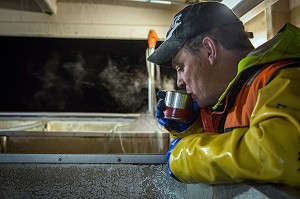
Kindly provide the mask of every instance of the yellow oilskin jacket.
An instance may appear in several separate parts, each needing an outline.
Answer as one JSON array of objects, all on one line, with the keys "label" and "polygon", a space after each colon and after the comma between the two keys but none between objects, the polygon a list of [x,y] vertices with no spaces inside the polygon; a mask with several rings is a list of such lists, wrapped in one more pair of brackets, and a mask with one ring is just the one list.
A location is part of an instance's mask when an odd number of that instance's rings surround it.
[{"label": "yellow oilskin jacket", "polygon": [[[181,182],[190,183],[206,183],[210,184],[240,182],[244,180],[253,180],[263,183],[278,183],[300,188],[300,29],[288,23],[274,38],[252,52],[239,63],[237,75],[220,98],[216,105],[210,109],[212,113],[219,113],[219,117],[211,117],[213,123],[218,120],[217,125],[211,124],[204,118],[198,120],[186,131],[179,133],[174,131],[170,132],[173,138],[182,138],[170,154],[169,165],[171,171]],[[236,95],[230,95],[237,91],[236,86],[240,84],[244,74],[248,73],[251,69],[255,69],[243,82]],[[202,118],[206,115],[201,113]]]}]

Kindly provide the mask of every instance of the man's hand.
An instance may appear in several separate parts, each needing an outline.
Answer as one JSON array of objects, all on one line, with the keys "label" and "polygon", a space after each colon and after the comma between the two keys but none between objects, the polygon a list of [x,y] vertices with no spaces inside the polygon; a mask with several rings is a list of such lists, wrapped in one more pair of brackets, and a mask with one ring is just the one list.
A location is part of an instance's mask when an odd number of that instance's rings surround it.
[{"label": "man's hand", "polygon": [[164,118],[164,114],[163,112],[165,105],[164,99],[166,95],[166,92],[164,91],[158,91],[157,93],[157,97],[160,98],[160,99],[157,104],[157,111],[155,112],[155,116],[158,120],[159,124],[163,125],[167,130],[175,130],[176,132],[180,132],[184,131],[190,127],[194,121],[198,118],[199,114],[199,110],[200,110],[196,101],[193,101],[193,109],[192,118],[190,122],[183,122],[175,120],[172,120]]}]

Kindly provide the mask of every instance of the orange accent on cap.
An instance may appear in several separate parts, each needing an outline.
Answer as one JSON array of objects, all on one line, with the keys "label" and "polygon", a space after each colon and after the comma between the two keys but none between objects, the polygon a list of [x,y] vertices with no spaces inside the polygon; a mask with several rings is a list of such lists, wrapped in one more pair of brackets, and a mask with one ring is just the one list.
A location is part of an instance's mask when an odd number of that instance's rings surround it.
[{"label": "orange accent on cap", "polygon": [[148,47],[151,48],[155,48],[156,44],[157,40],[158,42],[158,37],[156,32],[154,30],[150,30],[148,36]]}]

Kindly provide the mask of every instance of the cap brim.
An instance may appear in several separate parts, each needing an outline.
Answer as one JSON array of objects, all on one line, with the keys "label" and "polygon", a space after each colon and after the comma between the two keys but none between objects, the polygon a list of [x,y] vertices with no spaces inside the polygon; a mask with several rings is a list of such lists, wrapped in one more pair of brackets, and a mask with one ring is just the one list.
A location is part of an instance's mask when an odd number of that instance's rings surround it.
[{"label": "cap brim", "polygon": [[176,55],[182,46],[183,45],[182,41],[171,41],[167,40],[160,45],[147,59],[149,61],[158,65],[166,65],[166,64],[170,65],[170,62],[172,58]]}]

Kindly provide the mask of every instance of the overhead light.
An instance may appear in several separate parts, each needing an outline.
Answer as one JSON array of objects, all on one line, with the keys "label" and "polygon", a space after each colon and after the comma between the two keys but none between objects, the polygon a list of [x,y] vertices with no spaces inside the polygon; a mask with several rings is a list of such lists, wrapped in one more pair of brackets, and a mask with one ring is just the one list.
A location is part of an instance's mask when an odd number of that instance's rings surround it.
[{"label": "overhead light", "polygon": [[163,0],[126,0],[129,1],[139,2],[150,3],[162,4],[169,5],[174,4],[181,5],[194,4],[192,3],[207,1],[216,1],[220,2],[224,4],[231,9],[238,4],[238,3],[243,0],[191,0],[181,1]]},{"label": "overhead light", "polygon": [[243,0],[224,0],[221,2],[231,9],[233,9],[238,3],[242,1]]},{"label": "overhead light", "polygon": [[173,3],[171,1],[167,1],[157,0],[150,0],[150,3],[165,4],[171,5]]},{"label": "overhead light", "polygon": [[180,3],[182,2],[169,1],[163,0],[126,0],[129,1],[139,2],[150,3],[163,4],[168,5],[175,4],[182,5],[186,4],[184,2]]}]

